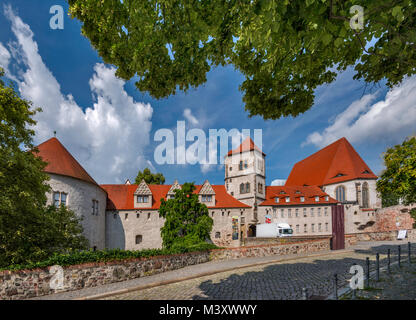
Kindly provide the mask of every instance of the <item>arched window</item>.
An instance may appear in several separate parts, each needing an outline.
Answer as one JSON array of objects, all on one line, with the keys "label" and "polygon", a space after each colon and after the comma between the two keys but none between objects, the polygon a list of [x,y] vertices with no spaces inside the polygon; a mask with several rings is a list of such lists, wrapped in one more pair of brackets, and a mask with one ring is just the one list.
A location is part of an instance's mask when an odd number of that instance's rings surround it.
[{"label": "arched window", "polygon": [[345,200],[345,188],[342,186],[340,186],[336,188],[336,199],[341,202],[344,202]]},{"label": "arched window", "polygon": [[249,193],[250,191],[250,183],[246,183],[246,193]]},{"label": "arched window", "polygon": [[244,192],[244,187],[245,187],[244,183],[241,183],[240,186],[240,194],[243,194]]},{"label": "arched window", "polygon": [[366,181],[362,186],[362,207],[364,208],[368,208],[369,206],[369,195],[368,184]]}]

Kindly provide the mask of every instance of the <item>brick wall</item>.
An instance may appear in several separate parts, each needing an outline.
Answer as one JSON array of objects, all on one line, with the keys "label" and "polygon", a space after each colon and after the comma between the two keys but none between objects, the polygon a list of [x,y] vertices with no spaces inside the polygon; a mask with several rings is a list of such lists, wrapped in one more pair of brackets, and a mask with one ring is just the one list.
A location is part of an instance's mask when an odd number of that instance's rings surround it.
[{"label": "brick wall", "polygon": [[258,257],[274,255],[296,254],[296,253],[321,251],[330,249],[330,238],[315,240],[268,245],[232,248],[212,250],[208,252],[202,252],[147,258],[101,263],[91,263],[67,267],[63,267],[64,278],[63,289],[51,289],[50,284],[52,278],[55,274],[51,271],[51,267],[42,269],[18,271],[14,272],[8,271],[0,271],[0,300],[11,300],[26,299],[38,296],[42,296],[60,292],[77,290],[136,278],[177,269],[214,260],[222,260],[249,257]]}]

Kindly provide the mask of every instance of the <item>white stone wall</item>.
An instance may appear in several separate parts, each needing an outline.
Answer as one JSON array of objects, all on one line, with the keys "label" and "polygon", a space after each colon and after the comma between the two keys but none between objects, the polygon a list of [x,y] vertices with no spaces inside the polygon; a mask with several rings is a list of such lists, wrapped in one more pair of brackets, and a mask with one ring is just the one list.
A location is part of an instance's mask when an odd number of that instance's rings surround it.
[{"label": "white stone wall", "polygon": [[[366,180],[362,179],[358,179],[356,180],[352,180],[324,186],[323,191],[325,192],[335,199],[336,199],[336,188],[339,186],[345,186],[345,195],[346,201],[357,201],[358,203],[357,194],[356,183],[361,183],[361,195],[362,193],[362,185],[366,182],[368,183],[369,195],[369,208],[381,208],[381,200],[378,195],[376,189],[376,179],[370,179]],[[362,205],[362,202],[360,200],[359,205]]]},{"label": "white stone wall", "polygon": [[[107,194],[103,189],[91,183],[85,182],[81,180],[65,176],[53,174],[49,174],[51,179],[48,182],[51,187],[51,192],[47,194],[48,204],[53,204],[53,192],[62,192],[67,194],[67,204],[68,208],[74,211],[77,216],[83,218],[82,223],[85,237],[88,239],[91,248],[95,247],[100,250],[105,248],[105,218]],[[92,200],[98,200],[98,215],[92,215]]]},{"label": "white stone wall", "polygon": [[[332,235],[332,218],[331,207],[328,205],[314,205],[309,206],[305,205],[306,206],[286,206],[276,207],[274,211],[272,206],[259,206],[259,224],[265,223],[265,216],[270,214],[273,223],[286,223],[290,225],[294,231],[293,236],[305,236],[328,235]],[[306,209],[306,217],[304,217],[304,209]],[[298,210],[298,218],[296,215],[296,210]],[[314,225],[314,230],[312,230],[312,225]],[[297,226],[299,226],[299,231],[297,231]],[[313,209],[313,217],[312,213],[311,209]],[[319,231],[319,223],[321,227]],[[306,233],[305,230],[305,223],[306,225]],[[283,211],[283,218],[282,215],[282,209]],[[290,215],[288,214],[290,209]]]},{"label": "white stone wall", "polygon": [[[160,233],[160,228],[163,227],[165,219],[161,218],[157,210],[128,210],[126,211],[107,211],[106,228],[106,238],[107,248],[111,249],[118,248],[128,250],[136,250],[162,247],[162,239]],[[142,242],[136,245],[136,236],[142,235]]]}]

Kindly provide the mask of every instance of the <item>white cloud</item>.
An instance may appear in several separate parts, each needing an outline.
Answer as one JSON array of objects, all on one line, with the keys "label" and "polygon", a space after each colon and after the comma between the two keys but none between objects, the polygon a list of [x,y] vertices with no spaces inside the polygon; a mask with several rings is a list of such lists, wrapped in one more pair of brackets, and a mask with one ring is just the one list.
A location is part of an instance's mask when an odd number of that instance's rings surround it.
[{"label": "white cloud", "polygon": [[17,39],[11,52],[14,59],[20,59],[15,55],[20,55],[27,70],[19,72],[17,82],[20,93],[22,97],[33,102],[34,106],[40,106],[44,111],[34,116],[37,121],[35,142],[40,143],[52,137],[53,131],[57,130],[57,136],[98,183],[122,183],[127,178],[135,177],[139,169],[146,166],[147,162],[144,156],[144,149],[149,143],[149,136],[151,128],[151,119],[153,110],[150,105],[137,102],[123,90],[125,82],[115,76],[115,68],[107,67],[103,64],[96,64],[94,68],[95,72],[89,83],[95,102],[92,106],[83,111],[77,104],[72,96],[62,94],[60,85],[44,63],[39,53],[37,44],[33,39],[33,34],[29,26],[16,16],[10,7],[5,7],[5,14],[12,24],[12,31]]},{"label": "white cloud", "polygon": [[416,113],[416,78],[412,77],[405,80],[401,85],[394,88],[387,92],[384,100],[373,103],[378,93],[365,95],[361,99],[354,102],[343,112],[336,117],[332,124],[321,132],[315,132],[309,135],[303,145],[312,144],[322,148],[340,138],[345,137],[352,143],[367,142],[380,142],[380,141],[397,143],[400,142],[407,136],[415,133]]},{"label": "white cloud", "polygon": [[191,110],[188,108],[184,110],[183,115],[188,121],[189,122],[193,125],[197,125],[199,124],[199,120],[194,116],[192,114]]},{"label": "white cloud", "polygon": [[286,182],[286,180],[284,179],[276,179],[271,182],[271,186],[284,186]]},{"label": "white cloud", "polygon": [[8,68],[11,57],[11,56],[8,50],[0,43],[0,67],[1,67],[5,70],[9,69]]}]

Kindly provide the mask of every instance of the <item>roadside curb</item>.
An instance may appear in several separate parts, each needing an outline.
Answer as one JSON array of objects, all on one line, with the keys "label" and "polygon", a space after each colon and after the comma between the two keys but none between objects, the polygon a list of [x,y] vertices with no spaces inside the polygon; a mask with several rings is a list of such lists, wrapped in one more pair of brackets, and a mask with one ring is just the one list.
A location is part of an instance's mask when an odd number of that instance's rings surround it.
[{"label": "roadside curb", "polygon": [[213,271],[196,274],[192,276],[169,280],[156,282],[145,285],[142,285],[124,289],[117,290],[101,294],[93,295],[79,298],[75,298],[71,300],[96,300],[113,296],[117,295],[124,294],[135,291],[147,289],[180,282],[194,279],[215,274],[220,273],[236,270],[253,267],[284,262],[300,260],[306,258],[310,258],[326,256],[335,255],[352,252],[355,250],[351,249],[346,249],[340,252],[328,252],[324,254],[320,253],[316,254],[290,258],[286,259],[282,259],[243,265],[244,266],[233,267],[220,270]]}]

